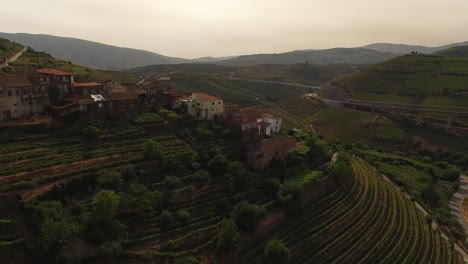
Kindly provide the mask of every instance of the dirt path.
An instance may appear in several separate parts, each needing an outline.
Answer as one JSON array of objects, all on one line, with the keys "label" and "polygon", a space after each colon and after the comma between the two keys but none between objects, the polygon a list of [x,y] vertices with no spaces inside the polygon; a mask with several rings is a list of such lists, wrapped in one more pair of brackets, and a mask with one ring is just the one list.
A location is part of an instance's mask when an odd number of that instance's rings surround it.
[{"label": "dirt path", "polygon": [[9,64],[16,61],[23,53],[24,52],[27,50],[27,47],[24,47],[22,50],[15,54],[6,61],[0,64],[0,69],[4,67],[10,66],[9,65]]},{"label": "dirt path", "polygon": [[468,203],[464,200],[468,197],[466,195],[468,192],[468,177],[464,175],[460,175],[460,185],[457,191],[452,198],[449,205],[450,205],[451,214],[455,216],[459,221],[462,226],[464,227],[465,233],[467,233],[468,235],[468,222],[467,224],[468,216]]}]

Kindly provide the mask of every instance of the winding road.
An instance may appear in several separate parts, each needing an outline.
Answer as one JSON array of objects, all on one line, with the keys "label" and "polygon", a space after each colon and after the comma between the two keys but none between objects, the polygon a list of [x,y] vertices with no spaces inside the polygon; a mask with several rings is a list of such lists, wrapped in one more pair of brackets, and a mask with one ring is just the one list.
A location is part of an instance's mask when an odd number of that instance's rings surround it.
[{"label": "winding road", "polygon": [[8,64],[15,62],[23,53],[24,52],[27,50],[27,47],[24,47],[23,49],[15,54],[4,62],[0,64],[0,69],[4,67],[6,67],[10,65]]}]

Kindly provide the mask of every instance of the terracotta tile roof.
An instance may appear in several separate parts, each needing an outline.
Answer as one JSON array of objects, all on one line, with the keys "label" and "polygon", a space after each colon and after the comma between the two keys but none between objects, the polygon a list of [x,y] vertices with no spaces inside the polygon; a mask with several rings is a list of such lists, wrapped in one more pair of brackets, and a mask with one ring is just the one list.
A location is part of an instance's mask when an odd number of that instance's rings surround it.
[{"label": "terracotta tile roof", "polygon": [[193,95],[194,95],[202,100],[207,101],[215,101],[222,100],[221,98],[207,94],[203,93],[193,93]]},{"label": "terracotta tile roof", "polygon": [[0,87],[10,88],[17,87],[28,87],[32,86],[32,85],[29,79],[24,75],[16,74],[18,75],[9,75],[2,77],[0,77]]},{"label": "terracotta tile roof", "polygon": [[67,72],[56,69],[50,68],[43,68],[41,69],[37,69],[36,71],[43,74],[50,74],[60,76],[68,76],[73,74]]},{"label": "terracotta tile roof", "polygon": [[263,152],[272,151],[277,151],[286,152],[290,150],[296,146],[296,141],[288,137],[281,136],[277,136],[272,138],[261,141],[260,148]]},{"label": "terracotta tile roof", "polygon": [[274,115],[267,113],[263,113],[262,116],[265,117],[275,119],[276,117]]},{"label": "terracotta tile roof", "polygon": [[77,103],[80,105],[92,104],[95,103],[94,99],[89,95],[73,95],[66,98],[66,99],[70,104]]},{"label": "terracotta tile roof", "polygon": [[99,86],[103,85],[102,83],[94,82],[84,82],[82,83],[78,82],[74,82],[73,85],[75,87],[84,87],[95,86]]},{"label": "terracotta tile roof", "polygon": [[239,110],[240,111],[234,114],[240,116],[244,117],[249,116],[254,116],[260,118],[261,118],[262,114],[262,111],[256,108],[251,107],[247,107]]}]

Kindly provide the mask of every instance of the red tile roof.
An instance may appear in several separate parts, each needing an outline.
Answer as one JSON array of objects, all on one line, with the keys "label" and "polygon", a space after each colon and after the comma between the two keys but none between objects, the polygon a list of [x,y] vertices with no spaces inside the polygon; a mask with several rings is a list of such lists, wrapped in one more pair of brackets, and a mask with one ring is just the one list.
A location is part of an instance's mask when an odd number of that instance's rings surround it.
[{"label": "red tile roof", "polygon": [[50,68],[43,68],[41,69],[37,69],[36,71],[43,74],[50,74],[60,76],[69,76],[73,74],[67,72],[56,69]]},{"label": "red tile roof", "polygon": [[17,87],[28,87],[33,86],[27,77],[28,76],[22,75],[6,75],[8,76],[0,77],[0,87],[10,88]]},{"label": "red tile roof", "polygon": [[277,118],[271,114],[267,113],[263,113],[263,115],[261,116],[274,119]]},{"label": "red tile roof", "polygon": [[221,98],[207,94],[203,93],[193,93],[193,95],[194,95],[202,100],[207,101],[215,101],[222,100]]},{"label": "red tile roof", "polygon": [[287,152],[295,148],[296,146],[296,141],[288,137],[281,136],[277,136],[272,138],[261,141],[260,149],[264,152],[272,151],[273,152]]},{"label": "red tile roof", "polygon": [[103,84],[96,82],[85,82],[81,83],[77,82],[74,82],[73,85],[75,87],[84,87],[95,86],[99,86],[103,85]]}]

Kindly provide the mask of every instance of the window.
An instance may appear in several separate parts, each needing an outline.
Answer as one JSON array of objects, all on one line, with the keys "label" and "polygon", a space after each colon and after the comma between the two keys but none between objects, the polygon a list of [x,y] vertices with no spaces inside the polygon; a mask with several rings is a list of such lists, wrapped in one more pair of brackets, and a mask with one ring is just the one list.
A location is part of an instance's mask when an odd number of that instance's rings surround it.
[{"label": "window", "polygon": [[20,96],[20,90],[18,89],[15,90],[15,95],[18,96]]},{"label": "window", "polygon": [[8,96],[12,96],[12,91],[10,90],[8,90]]},{"label": "window", "polygon": [[0,96],[4,96],[4,91],[2,90],[0,90]]},{"label": "window", "polygon": [[214,105],[214,102],[212,102],[212,105]]},{"label": "window", "polygon": [[218,101],[219,106],[221,103],[221,101]]}]

